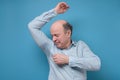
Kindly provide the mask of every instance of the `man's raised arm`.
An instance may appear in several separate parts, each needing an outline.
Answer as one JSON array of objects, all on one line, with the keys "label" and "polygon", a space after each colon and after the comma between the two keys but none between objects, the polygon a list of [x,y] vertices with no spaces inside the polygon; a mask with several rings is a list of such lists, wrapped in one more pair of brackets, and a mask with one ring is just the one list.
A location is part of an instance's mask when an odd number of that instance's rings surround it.
[{"label": "man's raised arm", "polygon": [[49,45],[51,41],[52,40],[48,39],[48,37],[40,30],[44,25],[45,24],[48,22],[54,17],[58,14],[62,14],[63,13],[69,8],[67,4],[65,2],[62,2],[58,3],[54,9],[50,10],[47,12],[46,12],[32,20],[28,25],[30,31],[36,43],[42,48],[47,47],[45,46],[49,46]]}]

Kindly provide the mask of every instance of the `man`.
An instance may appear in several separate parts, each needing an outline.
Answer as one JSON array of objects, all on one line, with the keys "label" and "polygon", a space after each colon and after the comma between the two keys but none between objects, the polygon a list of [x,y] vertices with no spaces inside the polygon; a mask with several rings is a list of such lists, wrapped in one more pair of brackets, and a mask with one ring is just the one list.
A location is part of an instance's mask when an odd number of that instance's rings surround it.
[{"label": "man", "polygon": [[71,40],[72,30],[72,26],[67,22],[63,20],[59,20],[52,24],[50,31],[52,36],[52,40],[49,39],[41,30],[42,27],[51,19],[59,14],[61,14],[67,11],[69,7],[65,2],[59,2],[56,7],[53,9],[49,11],[44,13],[41,15],[37,17],[29,23],[29,29],[34,39],[38,45],[44,52],[46,55],[50,66],[49,79],[50,80],[86,80],[86,71],[95,70],[99,70],[100,68],[100,61],[99,57],[95,55],[83,41],[81,41],[75,42]]}]

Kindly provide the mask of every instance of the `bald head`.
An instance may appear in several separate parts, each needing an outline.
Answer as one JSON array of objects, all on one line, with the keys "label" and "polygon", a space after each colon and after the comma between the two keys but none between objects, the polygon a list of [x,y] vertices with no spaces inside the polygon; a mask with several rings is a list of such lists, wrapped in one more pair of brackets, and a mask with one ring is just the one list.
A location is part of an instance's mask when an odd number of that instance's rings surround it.
[{"label": "bald head", "polygon": [[56,28],[63,27],[63,23],[64,24],[68,23],[64,20],[59,20],[55,22],[54,22],[51,27],[51,29]]},{"label": "bald head", "polygon": [[65,31],[66,32],[68,30],[70,30],[72,35],[72,26],[66,21],[64,20],[59,20],[55,22],[54,22],[51,27],[51,29],[59,28]]},{"label": "bald head", "polygon": [[64,20],[63,20],[58,20],[53,23],[53,24],[57,23],[64,24],[68,22]]}]

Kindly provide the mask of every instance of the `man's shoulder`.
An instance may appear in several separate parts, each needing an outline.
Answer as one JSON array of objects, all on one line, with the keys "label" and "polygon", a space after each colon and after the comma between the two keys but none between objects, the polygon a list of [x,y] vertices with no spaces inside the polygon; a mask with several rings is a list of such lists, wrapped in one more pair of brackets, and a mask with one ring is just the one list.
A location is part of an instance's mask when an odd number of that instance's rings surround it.
[{"label": "man's shoulder", "polygon": [[78,40],[80,41],[74,41],[74,45],[78,46],[82,46],[83,47],[88,45],[82,40]]},{"label": "man's shoulder", "polygon": [[81,45],[79,44],[84,44],[86,43],[82,40],[78,40],[80,41],[76,41],[75,43]]}]

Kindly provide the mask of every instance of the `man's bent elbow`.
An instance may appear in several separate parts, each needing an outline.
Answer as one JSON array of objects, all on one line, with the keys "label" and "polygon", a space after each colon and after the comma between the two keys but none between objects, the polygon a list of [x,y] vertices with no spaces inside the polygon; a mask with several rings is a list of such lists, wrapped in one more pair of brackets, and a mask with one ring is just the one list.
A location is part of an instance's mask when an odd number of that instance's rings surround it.
[{"label": "man's bent elbow", "polygon": [[32,24],[30,21],[28,24],[28,29],[31,30],[33,25]]},{"label": "man's bent elbow", "polygon": [[93,64],[95,64],[94,67],[95,72],[96,71],[100,70],[101,66],[101,62],[99,58],[98,57],[96,63]]}]

